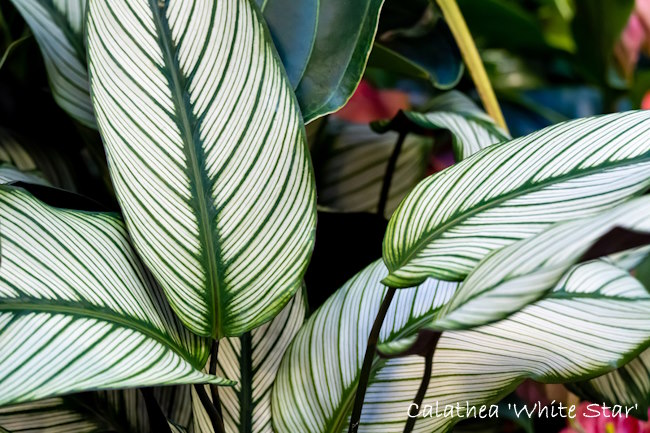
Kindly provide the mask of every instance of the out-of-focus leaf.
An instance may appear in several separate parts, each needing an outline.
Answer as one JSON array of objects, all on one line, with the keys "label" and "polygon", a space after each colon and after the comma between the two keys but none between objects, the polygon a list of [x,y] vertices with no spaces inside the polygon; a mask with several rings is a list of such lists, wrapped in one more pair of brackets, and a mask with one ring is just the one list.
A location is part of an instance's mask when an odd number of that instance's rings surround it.
[{"label": "out-of-focus leaf", "polygon": [[613,64],[614,47],[628,21],[635,4],[634,0],[575,0],[576,11],[573,23],[573,32],[577,47],[577,56],[576,61],[583,66],[583,70],[591,75],[596,82],[609,85],[616,88],[625,87],[626,83],[617,71]]},{"label": "out-of-focus leaf", "polygon": [[337,110],[344,105],[354,92],[362,77],[375,36],[379,15],[384,0],[327,0],[320,3],[316,39],[310,59],[296,90],[296,94],[306,123]]}]

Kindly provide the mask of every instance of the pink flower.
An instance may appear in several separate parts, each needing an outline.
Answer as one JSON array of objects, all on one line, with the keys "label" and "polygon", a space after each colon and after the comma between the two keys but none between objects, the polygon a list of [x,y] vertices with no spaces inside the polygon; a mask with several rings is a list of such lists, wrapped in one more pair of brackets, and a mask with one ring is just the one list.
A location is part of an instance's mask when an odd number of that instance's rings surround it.
[{"label": "pink flower", "polygon": [[364,80],[359,85],[352,97],[348,102],[335,116],[352,123],[369,123],[376,120],[389,119],[395,116],[400,109],[408,109],[410,106],[409,101],[409,97],[406,93],[396,90],[377,90]]},{"label": "pink flower", "polygon": [[569,421],[570,425],[559,433],[650,433],[650,423],[642,421],[632,417],[626,417],[622,415],[613,416],[611,410],[598,407],[599,415],[595,413],[595,409],[588,409],[590,403],[584,402],[576,408],[576,417]]},{"label": "pink flower", "polygon": [[622,72],[627,79],[631,78],[639,58],[641,50],[645,47],[648,52],[650,37],[650,0],[636,0],[635,7],[626,27],[623,31],[619,40],[614,49],[614,53]]}]

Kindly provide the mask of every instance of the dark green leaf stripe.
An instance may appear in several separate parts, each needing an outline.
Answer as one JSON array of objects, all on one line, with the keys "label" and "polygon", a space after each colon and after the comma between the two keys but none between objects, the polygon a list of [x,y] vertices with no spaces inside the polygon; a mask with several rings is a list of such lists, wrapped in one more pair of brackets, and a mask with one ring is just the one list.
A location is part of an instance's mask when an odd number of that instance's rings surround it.
[{"label": "dark green leaf stripe", "polygon": [[[273,433],[271,414],[271,391],[283,355],[304,321],[306,313],[306,301],[302,290],[299,290],[294,298],[272,321],[238,338],[228,338],[220,341],[217,374],[224,374],[238,382],[234,387],[220,389],[219,393],[226,431],[237,432]],[[209,418],[194,391],[194,433],[213,433]],[[212,395],[206,386],[206,391],[210,397]]]},{"label": "dark green leaf stripe", "polygon": [[452,145],[456,161],[460,161],[485,148],[490,145],[511,139],[507,132],[498,127],[491,118],[477,107],[475,103],[463,94],[457,91],[451,91],[434,98],[426,112],[402,111],[396,119],[377,122],[372,125],[375,130],[382,132],[396,128],[406,121],[414,132],[424,132],[442,129],[451,131],[452,136]]},{"label": "dark green leaf stripe", "polygon": [[439,330],[466,329],[499,320],[540,298],[555,286],[565,272],[584,255],[597,240],[614,228],[623,228],[644,232],[650,232],[650,197],[644,196],[632,200],[595,216],[557,224],[540,233],[507,246],[486,256],[468,276],[461,287],[447,305],[442,309],[435,322],[431,326]]},{"label": "dark green leaf stripe", "polygon": [[93,110],[89,95],[89,86],[86,65],[86,55],[84,41],[84,31],[86,4],[87,0],[11,0],[30,27],[39,45],[44,58],[45,64],[55,100],[70,115],[83,124],[92,128],[96,128]]},{"label": "dark green leaf stripe", "polygon": [[[348,419],[352,406],[368,336],[385,291],[380,282],[387,272],[381,261],[376,261],[350,280],[318,310],[309,319],[298,333],[284,356],[273,390],[272,410],[274,427],[279,432],[312,432],[317,433],[340,432],[347,428]],[[380,336],[381,343],[413,335],[422,321],[430,320],[435,311],[447,301],[458,284],[429,280],[418,288],[400,291],[396,294],[384,322]],[[410,400],[414,397],[423,368],[422,358],[410,360],[412,369],[409,378],[413,386],[406,385],[406,390],[381,387],[385,380],[390,378],[391,363],[376,358],[366,404],[372,405],[372,401],[404,399],[404,405],[375,414],[390,424],[402,421],[408,404],[405,400]],[[375,425],[376,431],[393,431],[393,425]],[[366,425],[359,431],[366,431]]]},{"label": "dark green leaf stripe", "polygon": [[[346,212],[376,212],[389,159],[394,150],[398,136],[392,132],[381,135],[374,132],[365,124],[344,124],[336,129],[336,136],[319,155],[323,157],[318,174],[319,192],[319,203],[335,210]],[[389,218],[406,194],[425,176],[428,157],[432,147],[432,142],[410,134],[405,140],[393,176],[384,215]]]},{"label": "dark green leaf stripe", "polygon": [[180,0],[92,1],[89,6],[88,23],[89,68],[95,109],[106,148],[112,179],[136,248],[161,285],[182,321],[195,333],[208,336],[237,336],[273,318],[298,289],[312,249],[315,220],[315,188],[301,117],[292,92],[256,9],[248,0]]},{"label": "dark green leaf stripe", "polygon": [[[636,280],[624,271],[603,262],[592,262],[573,269],[550,295],[502,321],[468,331],[453,331],[444,333],[438,344],[433,363],[433,372],[424,404],[434,405],[438,402],[441,412],[447,404],[459,404],[463,415],[466,406],[496,403],[527,377],[543,382],[556,383],[585,379],[607,372],[633,358],[650,343],[650,296]],[[279,433],[308,432],[321,433],[342,431],[346,426],[368,334],[385,289],[380,283],[387,270],[377,261],[345,285],[312,316],[298,334],[284,357],[273,392],[274,425]],[[402,431],[409,407],[418,389],[424,366],[423,357],[409,356],[390,360],[376,359],[361,418],[360,432]],[[382,331],[381,342],[390,342],[413,334],[422,320],[430,320],[437,308],[453,291],[453,283],[428,281],[418,288],[401,290],[396,294]],[[415,432],[448,432],[459,417],[420,417],[415,425]],[[447,296],[435,295],[444,287],[449,288]]]},{"label": "dark green leaf stripe", "polygon": [[636,111],[576,120],[552,126],[525,137],[490,146],[457,164],[422,181],[404,200],[391,219],[384,241],[383,255],[390,272],[385,282],[396,287],[414,286],[429,276],[453,280],[463,279],[479,260],[492,251],[541,231],[554,223],[595,214],[618,204],[644,191],[650,184],[650,112]]},{"label": "dark green leaf stripe", "polygon": [[200,372],[207,354],[206,342],[188,332],[175,317],[153,279],[138,260],[129,242],[123,223],[114,215],[57,209],[43,204],[22,190],[3,187],[0,191],[1,240],[2,250],[0,275],[0,406],[85,390],[183,383],[224,382]]}]

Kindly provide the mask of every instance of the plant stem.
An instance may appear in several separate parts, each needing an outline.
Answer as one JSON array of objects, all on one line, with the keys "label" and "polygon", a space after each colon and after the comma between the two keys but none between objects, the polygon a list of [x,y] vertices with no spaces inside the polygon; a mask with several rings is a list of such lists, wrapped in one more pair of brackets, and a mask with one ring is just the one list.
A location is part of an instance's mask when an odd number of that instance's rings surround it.
[{"label": "plant stem", "polygon": [[[432,371],[433,358],[435,347],[433,347],[425,357],[425,368],[421,383],[417,393],[410,408],[408,420],[402,433],[411,433],[415,425],[417,418],[418,409],[422,404],[424,398],[429,385]],[[415,406],[415,413],[412,412]]]},{"label": "plant stem", "polygon": [[370,334],[368,338],[368,342],[357,387],[354,404],[350,420],[348,433],[356,433],[358,430],[362,408],[366,392],[370,377],[370,372],[376,351],[379,335],[383,322],[393,298],[396,290],[395,288],[388,288],[375,319]]},{"label": "plant stem", "polygon": [[215,433],[225,433],[225,429],[221,415],[218,413],[215,407],[207,394],[205,390],[204,385],[200,384],[195,384],[194,388],[197,393],[199,398],[211,421],[213,429]]},{"label": "plant stem", "polygon": [[150,430],[152,431],[164,433],[171,433],[171,429],[164,414],[161,409],[155,397],[151,388],[140,388],[140,391],[143,396],[149,419]]},{"label": "plant stem", "polygon": [[[209,369],[209,374],[216,375],[216,371],[218,362],[219,340],[215,339],[212,344],[211,351]],[[223,417],[222,412],[219,393],[219,389],[218,385],[214,384],[210,384],[210,389],[212,396],[212,401],[215,408],[221,419]]]},{"label": "plant stem", "polygon": [[377,211],[377,215],[384,217],[386,207],[394,172],[395,172],[397,161],[401,152],[406,135],[406,132],[400,132],[392,153],[387,165],[382,185]]},{"label": "plant stem", "polygon": [[463,58],[477,89],[480,98],[487,112],[501,128],[507,131],[507,126],[492,87],[475,44],[460,10],[455,0],[436,0],[454,37],[461,52]]}]

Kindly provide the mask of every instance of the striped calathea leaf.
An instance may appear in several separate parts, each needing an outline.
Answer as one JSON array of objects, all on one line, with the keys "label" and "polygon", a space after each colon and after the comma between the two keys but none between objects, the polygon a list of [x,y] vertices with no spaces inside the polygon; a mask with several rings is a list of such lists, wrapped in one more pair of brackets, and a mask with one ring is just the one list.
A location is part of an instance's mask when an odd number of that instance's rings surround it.
[{"label": "striped calathea leaf", "polygon": [[[287,306],[270,322],[242,336],[222,339],[219,344],[217,374],[226,375],[237,382],[233,387],[219,389],[219,395],[222,408],[223,420],[226,431],[238,432],[273,433],[271,414],[271,391],[283,355],[304,321],[306,314],[306,301],[303,289],[299,290]],[[192,390],[194,417],[194,433],[214,433],[210,419],[195,390]],[[205,390],[208,397],[212,398],[211,390],[206,385]]]},{"label": "striped calathea leaf", "polygon": [[[538,234],[514,243],[485,257],[469,275],[450,301],[441,311],[431,326],[438,330],[465,329],[497,321],[542,297],[550,290],[568,269],[581,259],[598,240],[612,230],[626,229],[635,232],[650,232],[650,197],[642,196],[595,216],[557,224]],[[643,239],[639,233],[640,242],[648,242]]]},{"label": "striped calathea leaf", "polygon": [[608,403],[610,405],[621,405],[629,408],[633,408],[631,413],[638,418],[647,419],[650,406],[650,348],[645,351],[625,365],[611,372],[587,381],[568,384],[569,389],[588,401]]},{"label": "striped calathea leaf", "polygon": [[[318,144],[316,154],[319,161],[316,167],[319,203],[334,210],[346,212],[377,212],[388,164],[398,139],[398,134],[391,132],[381,135],[374,132],[365,124],[360,124],[331,121],[327,131],[332,137]],[[429,140],[410,134],[405,138],[395,166],[384,210],[384,214],[388,219],[404,197],[421,179],[425,177],[428,159],[433,143]]]},{"label": "striped calathea leaf", "polygon": [[238,336],[273,318],[299,288],[312,248],[316,214],[314,182],[300,112],[258,12],[249,0],[90,1],[88,23],[89,68],[95,111],[106,148],[113,184],[136,248],[164,289],[174,310],[189,329],[200,335],[216,337]]},{"label": "striped calathea leaf", "polygon": [[623,202],[643,192],[650,184],[650,112],[636,111],[576,120],[555,125],[518,139],[490,146],[457,164],[422,181],[404,200],[391,218],[384,241],[383,256],[390,272],[384,283],[394,287],[408,287],[418,284],[428,276],[452,280],[462,280],[485,255],[516,241],[529,237],[558,222],[593,215]]},{"label": "striped calathea leaf", "polygon": [[86,48],[84,42],[85,13],[87,0],[11,0],[30,27],[39,45],[43,56],[54,98],[63,109],[74,118],[86,126],[96,128],[92,105],[89,95],[89,88],[86,64]]},{"label": "striped calathea leaf", "polygon": [[5,186],[0,188],[1,243],[0,295],[0,406],[93,389],[197,383],[230,384],[225,380],[201,373],[209,349],[204,340],[188,332],[175,317],[152,277],[138,260],[130,244],[123,222],[114,214],[85,212],[51,207],[37,200],[24,190]]},{"label": "striped calathea leaf", "polygon": [[485,148],[495,143],[506,141],[511,138],[507,132],[502,129],[470,99],[459,91],[451,91],[442,94],[433,99],[430,104],[424,112],[406,111],[400,111],[395,118],[372,123],[373,130],[382,133],[392,130],[397,131],[407,131],[419,134],[426,134],[440,130],[448,130],[452,137],[452,147],[456,161],[460,161]]},{"label": "striped calathea leaf", "polygon": [[[23,432],[38,433],[97,433],[104,432],[127,433],[157,433],[149,421],[150,416],[140,391],[136,389],[127,390],[87,392],[14,405],[0,408],[0,425],[13,433]],[[190,425],[192,412],[187,408],[191,406],[190,386],[177,386],[156,388],[153,393],[164,416],[174,420],[174,425],[181,427]]]},{"label": "striped calathea leaf", "polygon": [[[438,342],[429,385],[414,431],[425,432],[447,432],[457,422],[481,411],[481,406],[495,404],[527,377],[545,383],[559,383],[589,378],[612,370],[630,360],[650,344],[650,296],[636,280],[626,272],[602,261],[592,261],[572,269],[547,296],[499,322],[469,330],[444,332]],[[284,357],[273,391],[273,420],[277,432],[341,432],[347,425],[367,338],[386,289],[380,282],[387,272],[381,262],[375,262],[351,280],[311,316],[294,340]],[[410,403],[418,390],[424,369],[424,358],[417,355],[390,359],[375,357],[358,432],[403,431]],[[401,290],[396,293],[381,331],[380,342],[387,343],[414,335],[422,324],[435,316],[440,307],[453,293],[457,283],[429,280],[419,287]]]}]

